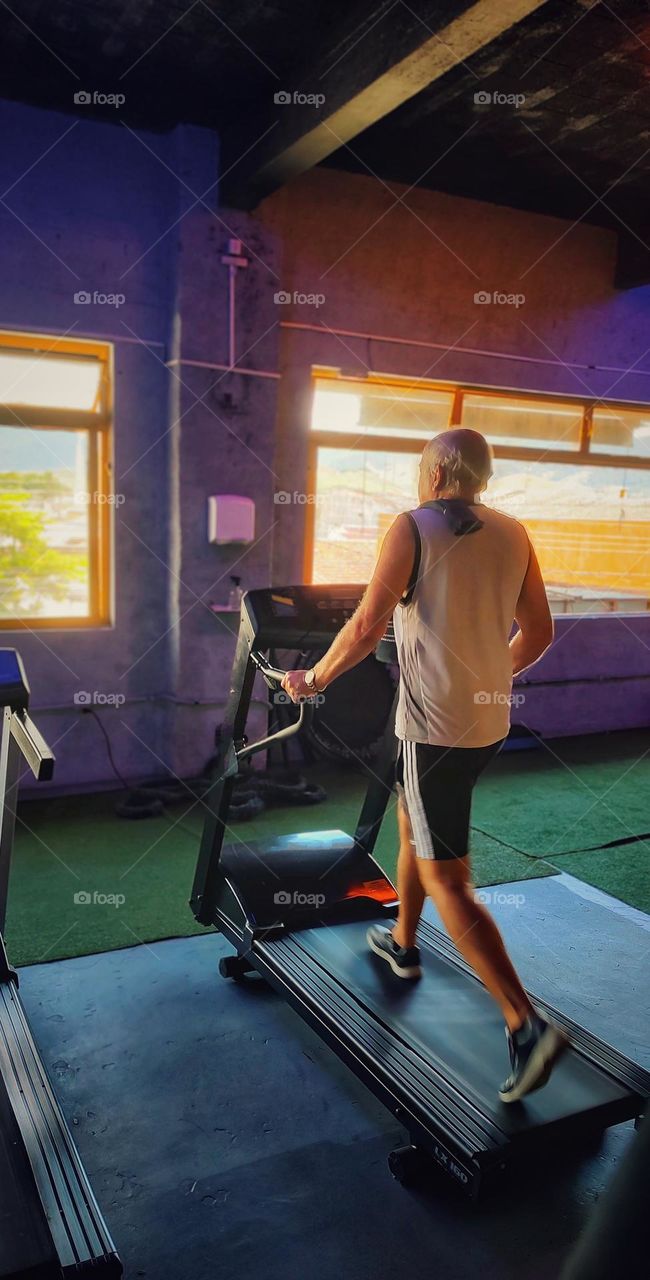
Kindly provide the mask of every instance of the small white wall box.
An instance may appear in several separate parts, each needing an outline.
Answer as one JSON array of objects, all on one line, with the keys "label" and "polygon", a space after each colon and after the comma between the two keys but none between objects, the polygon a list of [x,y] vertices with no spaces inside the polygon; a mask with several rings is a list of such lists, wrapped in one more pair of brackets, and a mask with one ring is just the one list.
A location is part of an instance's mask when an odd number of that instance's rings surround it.
[{"label": "small white wall box", "polygon": [[255,530],[255,504],[251,498],[238,495],[226,494],[208,496],[208,541],[213,544],[226,544],[233,543],[248,544],[254,542]]}]

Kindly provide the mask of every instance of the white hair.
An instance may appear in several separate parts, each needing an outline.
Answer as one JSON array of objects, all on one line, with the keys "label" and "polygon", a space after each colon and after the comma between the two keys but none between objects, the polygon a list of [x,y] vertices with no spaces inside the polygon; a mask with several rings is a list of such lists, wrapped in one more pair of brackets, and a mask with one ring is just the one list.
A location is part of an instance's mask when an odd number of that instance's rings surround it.
[{"label": "white hair", "polygon": [[427,443],[422,454],[423,465],[431,477],[437,468],[441,468],[444,474],[443,487],[455,495],[469,489],[479,493],[485,488],[492,473],[492,451],[486,439],[480,433],[468,428],[457,428],[440,433]]}]

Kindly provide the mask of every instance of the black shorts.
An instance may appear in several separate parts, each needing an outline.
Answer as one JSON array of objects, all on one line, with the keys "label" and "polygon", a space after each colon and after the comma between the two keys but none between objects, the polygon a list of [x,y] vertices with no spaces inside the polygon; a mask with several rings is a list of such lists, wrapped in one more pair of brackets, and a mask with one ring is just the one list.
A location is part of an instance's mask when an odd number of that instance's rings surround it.
[{"label": "black shorts", "polygon": [[398,793],[408,812],[416,854],[420,859],[441,860],[463,857],[468,853],[472,791],[479,775],[500,750],[503,740],[481,748],[446,747],[400,740],[396,768],[396,781]]}]

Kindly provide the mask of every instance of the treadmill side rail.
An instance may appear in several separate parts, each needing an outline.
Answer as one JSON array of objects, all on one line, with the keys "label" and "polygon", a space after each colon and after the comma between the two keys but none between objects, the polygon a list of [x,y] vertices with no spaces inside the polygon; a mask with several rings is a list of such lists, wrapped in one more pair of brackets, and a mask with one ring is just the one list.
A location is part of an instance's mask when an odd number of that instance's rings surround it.
[{"label": "treadmill side rail", "polygon": [[[585,1094],[585,1105],[569,1113],[561,1106],[557,1113],[515,1122],[511,1109],[485,1100],[449,1062],[428,1053],[380,1011],[365,1003],[365,993],[354,989],[328,967],[327,955],[308,935],[290,934],[254,941],[247,958],[409,1132],[411,1142],[428,1156],[472,1200],[508,1167],[533,1157],[535,1152],[590,1139],[612,1125],[629,1121],[643,1112],[650,1089],[650,1075],[618,1054],[620,1070],[615,1069],[606,1045],[599,1054],[595,1038],[585,1054],[580,1043],[580,1030],[566,1018],[564,1022],[573,1041],[574,1075],[586,1087],[585,1071],[591,1075],[591,1094]],[[446,964],[459,968],[434,937],[423,944]],[[322,930],[311,930],[314,939]],[[331,929],[323,932],[331,939]]]},{"label": "treadmill side rail", "polygon": [[55,757],[27,713],[29,690],[19,656],[14,650],[0,650],[0,707],[4,706],[0,747],[0,1192],[2,1227],[0,1231],[0,1275],[11,1278],[56,1276],[58,1280],[80,1280],[84,1277],[121,1277],[122,1267],[69,1130],[32,1037],[18,992],[18,978],[8,959],[3,936],[12,857],[19,784],[25,761],[38,781],[51,779]]},{"label": "treadmill side rail", "polygon": [[[0,1087],[4,1087],[19,1128],[44,1216],[63,1277],[99,1276],[117,1280],[123,1273],[122,1266],[87,1177],[66,1122],[53,1092],[31,1035],[15,983],[0,984]],[[33,1188],[27,1187],[24,1194],[30,1202],[34,1199]]]},{"label": "treadmill side rail", "polygon": [[[277,948],[272,944],[256,945],[249,957],[255,967],[301,1017],[338,1056],[408,1132],[412,1141],[428,1154],[439,1168],[472,1200],[476,1201],[486,1179],[490,1177],[489,1162],[484,1169],[479,1157],[480,1140],[474,1143],[466,1133],[463,1144],[454,1141],[452,1124],[434,1124],[430,1114],[425,1121],[415,1095],[408,1085],[408,1066],[405,1059],[403,1076],[399,1083],[386,1065],[390,1042],[369,1027],[352,1029],[353,1002],[344,1010],[339,1010],[338,1028],[330,991],[320,1002],[310,998],[301,973],[290,974],[288,966],[277,964]],[[496,1161],[498,1165],[498,1149],[494,1138]],[[439,1115],[444,1116],[444,1104]]]}]

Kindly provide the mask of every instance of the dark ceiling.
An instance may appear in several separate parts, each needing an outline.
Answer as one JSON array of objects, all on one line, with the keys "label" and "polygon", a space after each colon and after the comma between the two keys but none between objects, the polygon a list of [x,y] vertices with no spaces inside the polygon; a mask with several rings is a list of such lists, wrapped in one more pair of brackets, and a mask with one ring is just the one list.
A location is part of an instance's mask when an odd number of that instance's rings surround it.
[{"label": "dark ceiling", "polygon": [[[393,112],[327,160],[336,167],[378,173],[381,177],[575,219],[587,212],[587,221],[620,227],[616,215],[647,225],[650,188],[650,3],[571,5],[565,0],[555,0]],[[518,105],[475,103],[475,94],[495,92],[524,98]]]},{"label": "dark ceiling", "polygon": [[[119,115],[133,125],[163,130],[182,120],[225,129],[254,103],[273,105],[273,92],[303,64],[309,48],[335,45],[334,29],[355,4],[323,0],[164,0],[16,0],[3,0],[0,5],[1,97],[74,111],[74,93],[81,89],[125,94],[126,102]],[[96,113],[115,118],[111,108]],[[367,15],[368,4],[360,7]]]},{"label": "dark ceiling", "polygon": [[[647,257],[650,153],[650,0],[540,0],[520,22],[521,0],[494,0],[496,39],[488,35],[471,47],[474,0],[275,0],[57,0],[1,0],[2,96],[164,131],[180,120],[214,126],[221,134],[227,164],[237,171],[237,184],[225,189],[226,200],[249,205],[288,177],[318,163],[503,204],[617,228],[626,258],[621,273],[632,284],[650,272],[635,260]],[[278,90],[326,91],[326,107],[285,110],[273,101]],[[435,66],[437,45],[443,52],[450,21],[465,21],[470,14],[468,55],[459,36],[448,68]],[[123,107],[75,105],[74,95],[81,90],[125,94]],[[385,104],[357,107],[360,92],[380,84]]]}]

